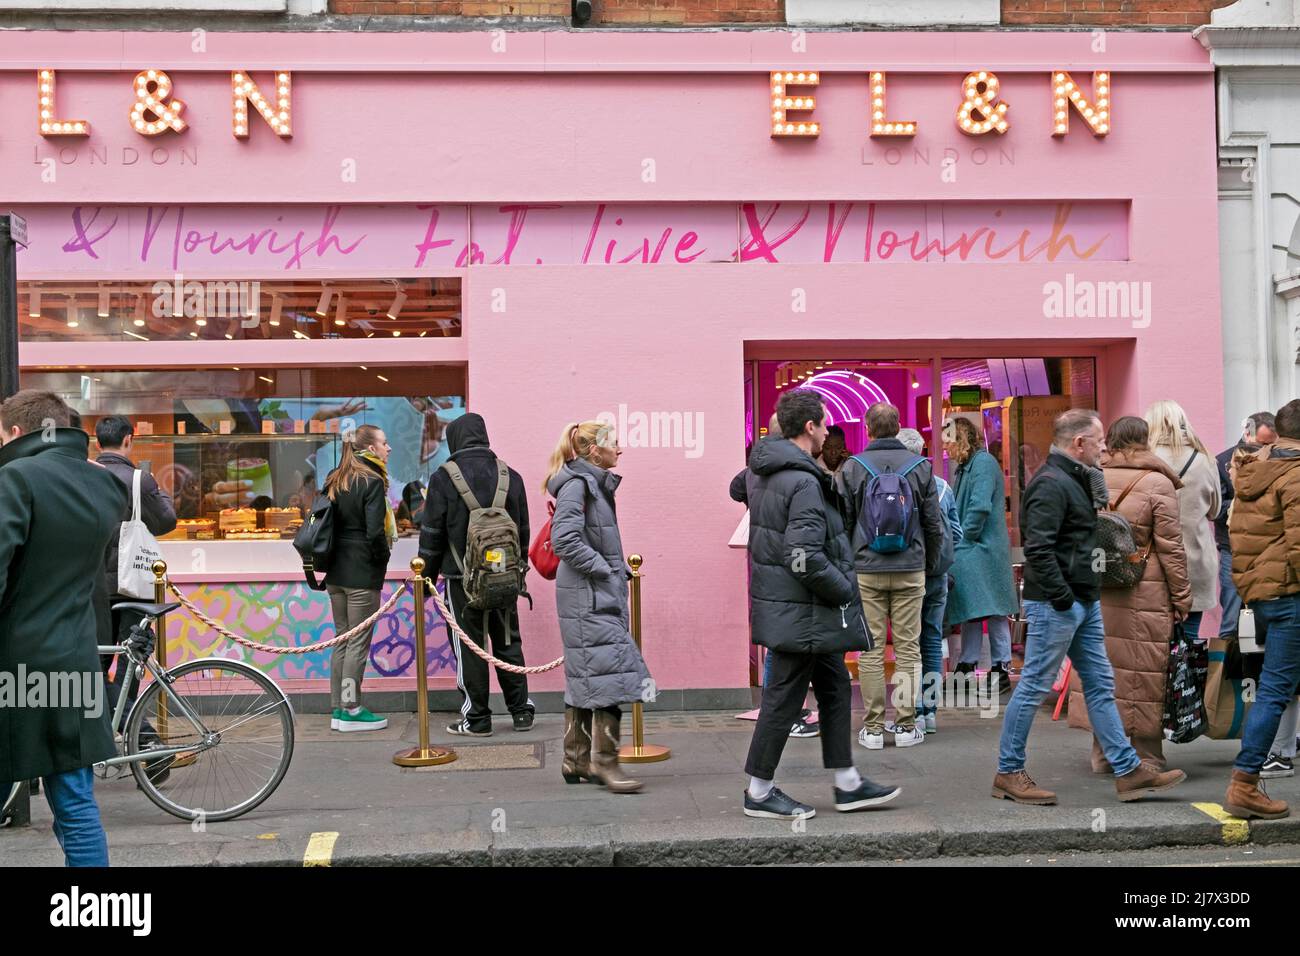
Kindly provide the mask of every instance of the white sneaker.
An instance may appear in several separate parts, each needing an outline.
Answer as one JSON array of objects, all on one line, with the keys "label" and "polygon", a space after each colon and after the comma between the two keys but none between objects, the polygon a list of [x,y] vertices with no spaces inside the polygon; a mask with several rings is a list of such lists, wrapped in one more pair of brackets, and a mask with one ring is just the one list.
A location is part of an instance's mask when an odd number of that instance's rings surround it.
[{"label": "white sneaker", "polygon": [[894,733],[895,745],[900,748],[905,747],[910,747],[924,742],[925,738],[925,732],[923,724],[917,724],[909,731],[901,731]]},{"label": "white sneaker", "polygon": [[872,750],[884,750],[884,734],[870,734],[865,727],[860,730],[858,737],[858,742],[867,749]]}]

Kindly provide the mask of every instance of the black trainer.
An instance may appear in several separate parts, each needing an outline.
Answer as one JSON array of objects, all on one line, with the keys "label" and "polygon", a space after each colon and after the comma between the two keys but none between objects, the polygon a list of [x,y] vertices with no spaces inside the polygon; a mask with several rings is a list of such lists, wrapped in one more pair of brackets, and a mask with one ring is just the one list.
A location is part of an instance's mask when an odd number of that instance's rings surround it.
[{"label": "black trainer", "polygon": [[492,735],[492,729],[490,724],[476,729],[465,720],[461,720],[448,725],[446,728],[447,732],[456,735],[480,737],[487,737]]},{"label": "black trainer", "polygon": [[782,819],[812,818],[816,812],[813,807],[798,802],[774,787],[763,801],[755,800],[746,788],[744,795],[744,814],[751,817],[761,818]]},{"label": "black trainer", "polygon": [[534,725],[535,716],[533,710],[527,710],[512,714],[513,728],[516,732],[523,732],[530,731]]},{"label": "black trainer", "polygon": [[1260,772],[1261,778],[1269,778],[1290,777],[1294,776],[1293,759],[1277,754],[1270,754]]},{"label": "black trainer", "polygon": [[901,787],[880,786],[864,778],[859,786],[850,792],[834,787],[835,810],[845,812],[878,806],[893,800],[901,793]]},{"label": "black trainer", "polygon": [[819,736],[820,730],[819,721],[812,719],[812,710],[804,709],[792,726],[789,736],[797,738],[809,738]]}]

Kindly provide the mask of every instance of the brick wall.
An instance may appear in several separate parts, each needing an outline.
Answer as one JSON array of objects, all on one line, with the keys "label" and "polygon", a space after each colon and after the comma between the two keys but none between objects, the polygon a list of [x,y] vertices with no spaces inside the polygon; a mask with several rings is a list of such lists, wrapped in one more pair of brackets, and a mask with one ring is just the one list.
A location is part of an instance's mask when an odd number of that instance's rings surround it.
[{"label": "brick wall", "polygon": [[1184,26],[1190,29],[1209,22],[1211,9],[1228,5],[1235,0],[1001,0],[1002,24],[1006,26],[1023,25],[1091,25],[1125,27],[1173,27]]},{"label": "brick wall", "polygon": [[[1209,22],[1209,10],[1234,2],[1230,0],[1001,0],[1003,26],[1095,25],[1121,27],[1193,27]],[[784,0],[592,0],[595,12],[590,25],[637,26],[674,25],[767,24],[784,22]],[[330,0],[330,11],[343,14],[393,14],[413,16],[514,17],[569,18],[571,7],[570,0]]]}]

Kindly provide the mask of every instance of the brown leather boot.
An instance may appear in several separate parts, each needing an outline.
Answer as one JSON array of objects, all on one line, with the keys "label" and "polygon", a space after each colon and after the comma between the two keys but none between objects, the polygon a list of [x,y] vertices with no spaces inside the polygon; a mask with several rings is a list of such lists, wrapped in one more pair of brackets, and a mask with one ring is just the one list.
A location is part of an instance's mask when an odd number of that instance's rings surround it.
[{"label": "brown leather boot", "polygon": [[1027,773],[1023,770],[1006,774],[1000,773],[996,774],[993,782],[992,793],[993,798],[1008,799],[1018,803],[1032,805],[1053,805],[1057,803],[1056,794],[1037,785]]},{"label": "brown leather boot", "polygon": [[1148,765],[1157,770],[1162,771],[1167,770],[1167,762],[1163,753],[1163,737],[1150,738],[1134,736],[1131,740],[1132,745],[1143,763]]},{"label": "brown leather boot", "polygon": [[618,760],[620,720],[606,710],[598,709],[593,712],[590,776],[614,793],[634,793],[642,789],[643,783],[623,775]]},{"label": "brown leather boot", "polygon": [[591,738],[592,730],[592,710],[567,707],[565,713],[564,757],[561,769],[565,783],[572,784],[584,782],[594,782],[590,769]]},{"label": "brown leather boot", "polygon": [[1180,770],[1171,770],[1161,771],[1146,763],[1141,763],[1138,768],[1124,775],[1115,777],[1115,785],[1118,799],[1122,802],[1129,802],[1141,799],[1152,794],[1169,790],[1186,780],[1186,773]]},{"label": "brown leather boot", "polygon": [[1247,774],[1234,768],[1224,801],[1224,808],[1239,818],[1279,819],[1289,816],[1289,808],[1286,802],[1269,798],[1262,787],[1259,774]]}]

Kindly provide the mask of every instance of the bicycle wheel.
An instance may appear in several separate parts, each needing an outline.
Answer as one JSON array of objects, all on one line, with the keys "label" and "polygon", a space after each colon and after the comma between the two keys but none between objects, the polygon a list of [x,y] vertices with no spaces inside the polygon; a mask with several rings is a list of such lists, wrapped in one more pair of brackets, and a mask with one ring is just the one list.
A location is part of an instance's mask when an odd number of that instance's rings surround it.
[{"label": "bicycle wheel", "polygon": [[172,692],[197,714],[207,733],[186,717],[162,691],[162,682],[154,681],[141,695],[128,717],[126,729],[127,752],[134,755],[158,746],[195,746],[191,752],[130,764],[141,789],[160,808],[182,819],[208,821],[230,820],[258,806],[275,790],[288,768],[293,752],[294,728],[292,708],[286,696],[271,679],[253,667],[238,661],[209,658],[188,662],[168,671]]}]

